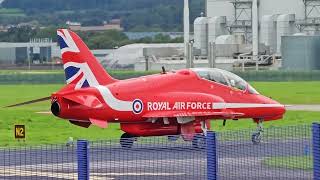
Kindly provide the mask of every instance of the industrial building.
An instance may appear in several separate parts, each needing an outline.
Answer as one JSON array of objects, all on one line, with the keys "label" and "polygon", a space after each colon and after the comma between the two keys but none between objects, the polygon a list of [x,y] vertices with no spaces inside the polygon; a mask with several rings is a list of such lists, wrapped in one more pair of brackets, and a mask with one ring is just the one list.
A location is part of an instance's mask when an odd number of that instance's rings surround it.
[{"label": "industrial building", "polygon": [[[258,61],[263,61],[262,55],[273,57],[278,57],[283,62],[280,64],[285,64],[284,69],[300,69],[307,70],[300,67],[306,67],[317,59],[313,56],[305,56],[300,60],[307,64],[304,66],[290,66],[292,59],[287,56],[282,55],[289,53],[295,49],[291,49],[286,45],[292,45],[289,47],[300,47],[300,51],[310,52],[310,47],[301,45],[296,39],[310,41],[311,37],[307,36],[315,36],[319,34],[320,16],[320,0],[229,0],[206,0],[206,17],[200,17],[196,19],[194,23],[195,29],[195,48],[200,49],[204,55],[209,43],[216,43],[216,52],[222,49],[221,44],[229,44],[229,42],[217,42],[223,36],[243,36],[244,40],[240,44],[246,44],[247,49],[253,49],[250,51],[243,51],[233,52],[237,54],[247,53],[257,57]],[[282,45],[284,36],[286,40],[286,44]],[[289,41],[295,44],[288,44]]]},{"label": "industrial building", "polygon": [[[31,39],[30,42],[20,43],[0,42],[0,64],[2,68],[6,67],[11,68],[17,65],[26,65],[31,64],[29,65],[52,64],[61,64],[61,53],[60,48],[57,43],[47,38],[42,39]],[[105,65],[108,63],[106,58],[108,55],[113,53],[113,49],[101,49],[97,50],[90,50],[100,62]]]},{"label": "industrial building", "polygon": [[0,64],[22,64],[33,63],[38,64],[44,62],[49,62],[55,57],[59,58],[60,56],[60,50],[57,45],[58,44],[51,41],[53,40],[45,38],[47,39],[33,39],[26,43],[15,43],[1,42],[0,45]]},{"label": "industrial building", "polygon": [[[184,14],[185,34],[185,52],[182,59],[176,58],[177,54],[152,63],[152,65],[146,65],[147,68],[153,67],[157,68],[163,66],[176,69],[183,67],[216,67],[231,70],[245,70],[246,68],[261,69],[279,69],[302,70],[309,70],[320,69],[318,65],[309,66],[318,60],[313,48],[310,49],[310,45],[315,43],[318,39],[320,23],[320,0],[215,0],[206,0],[205,12],[193,21],[194,30],[193,39],[189,37],[189,27],[185,24],[189,23],[188,18],[188,1],[185,0],[185,10]],[[300,59],[297,58],[293,59],[289,54],[299,48]],[[136,63],[140,71],[142,61]],[[189,52],[186,46],[192,46]],[[307,41],[304,45],[300,41]],[[189,64],[190,58],[194,61]],[[296,61],[300,61],[298,66]],[[191,50],[191,57],[189,57]],[[143,61],[146,63],[150,61]]]}]

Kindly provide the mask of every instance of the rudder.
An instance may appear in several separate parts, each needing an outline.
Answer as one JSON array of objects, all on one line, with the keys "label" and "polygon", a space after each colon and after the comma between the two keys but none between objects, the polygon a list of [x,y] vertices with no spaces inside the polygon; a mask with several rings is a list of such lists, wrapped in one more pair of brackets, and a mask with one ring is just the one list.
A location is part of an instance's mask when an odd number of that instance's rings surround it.
[{"label": "rudder", "polygon": [[57,29],[58,41],[60,46],[67,84],[74,84],[76,89],[94,86],[102,85],[106,85],[115,82],[116,80],[110,76],[94,56],[86,45],[77,34],[69,30],[65,29]]}]

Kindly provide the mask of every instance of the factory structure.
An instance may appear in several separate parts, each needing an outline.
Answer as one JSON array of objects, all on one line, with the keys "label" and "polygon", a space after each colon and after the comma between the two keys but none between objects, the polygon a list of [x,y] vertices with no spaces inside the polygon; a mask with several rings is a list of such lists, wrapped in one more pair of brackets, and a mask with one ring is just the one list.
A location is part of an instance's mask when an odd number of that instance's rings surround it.
[{"label": "factory structure", "polygon": [[[143,64],[152,62],[151,65],[145,65],[149,68],[153,66],[157,68],[162,65],[166,67],[177,67],[177,69],[184,65],[187,67],[217,67],[229,70],[246,69],[276,69],[299,70],[320,70],[320,65],[319,54],[320,44],[319,38],[320,32],[320,0],[217,0],[206,0],[205,12],[193,21],[193,38],[189,38],[188,27],[185,31],[188,35],[184,38],[190,42],[184,42],[185,48],[184,55],[177,55],[183,57],[179,61],[175,54],[173,58],[167,57],[161,57],[157,59],[150,54],[146,54],[144,58],[149,60],[141,60],[136,63],[135,67],[138,71],[143,69]],[[185,20],[189,16],[185,11]],[[185,4],[189,2],[185,0]]]}]

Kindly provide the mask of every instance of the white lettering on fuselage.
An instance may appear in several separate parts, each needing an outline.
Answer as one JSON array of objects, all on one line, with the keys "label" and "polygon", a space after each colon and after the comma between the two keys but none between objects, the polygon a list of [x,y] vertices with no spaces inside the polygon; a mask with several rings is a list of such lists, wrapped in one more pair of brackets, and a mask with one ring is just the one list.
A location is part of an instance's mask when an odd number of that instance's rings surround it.
[{"label": "white lettering on fuselage", "polygon": [[213,103],[211,102],[176,102],[172,104],[171,104],[168,102],[148,102],[147,105],[147,110],[150,111],[154,111],[173,110],[209,110],[213,109]]},{"label": "white lettering on fuselage", "polygon": [[150,111],[155,111],[176,110],[209,110],[230,109],[251,108],[273,108],[284,107],[283,105],[279,104],[265,104],[245,103],[228,103],[216,102],[218,103],[210,102],[175,102],[170,104],[169,102],[147,102],[147,110]]}]

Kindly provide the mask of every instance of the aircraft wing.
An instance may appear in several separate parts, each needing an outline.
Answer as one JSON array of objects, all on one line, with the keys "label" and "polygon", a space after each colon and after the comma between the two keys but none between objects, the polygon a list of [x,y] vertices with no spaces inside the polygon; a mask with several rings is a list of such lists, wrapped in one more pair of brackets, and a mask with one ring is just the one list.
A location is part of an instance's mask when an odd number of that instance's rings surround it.
[{"label": "aircraft wing", "polygon": [[152,112],[147,113],[142,117],[146,118],[150,118],[173,117],[206,117],[206,116],[210,117],[217,116],[223,118],[235,118],[240,117],[244,115],[243,113],[227,112],[222,111],[220,112],[201,111],[193,112],[175,111],[170,111],[164,112],[154,111]]}]

